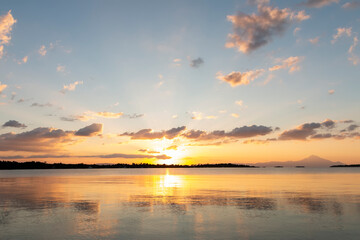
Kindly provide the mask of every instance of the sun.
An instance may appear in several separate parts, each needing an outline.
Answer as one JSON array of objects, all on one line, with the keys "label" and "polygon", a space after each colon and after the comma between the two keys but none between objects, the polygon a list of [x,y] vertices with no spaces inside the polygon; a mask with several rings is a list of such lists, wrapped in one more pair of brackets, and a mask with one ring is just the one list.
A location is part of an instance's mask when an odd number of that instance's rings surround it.
[{"label": "sun", "polygon": [[154,141],[153,144],[153,149],[160,153],[161,154],[171,157],[171,159],[159,160],[156,162],[159,164],[165,164],[169,165],[174,164],[182,164],[182,160],[183,158],[188,156],[190,150],[186,148],[187,147],[177,145],[172,141],[168,139],[160,139],[162,140]]}]

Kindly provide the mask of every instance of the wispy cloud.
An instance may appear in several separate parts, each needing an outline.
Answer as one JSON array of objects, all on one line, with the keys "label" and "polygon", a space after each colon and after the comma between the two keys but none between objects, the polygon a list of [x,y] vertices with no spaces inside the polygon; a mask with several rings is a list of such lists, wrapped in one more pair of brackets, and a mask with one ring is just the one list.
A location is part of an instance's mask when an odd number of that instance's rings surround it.
[{"label": "wispy cloud", "polygon": [[58,65],[56,69],[57,73],[58,72],[64,73],[66,69],[67,68],[63,65]]},{"label": "wispy cloud", "polygon": [[308,0],[302,4],[306,5],[305,6],[313,8],[319,8],[329,5],[333,3],[337,3],[340,1],[338,0]]},{"label": "wispy cloud", "polygon": [[258,5],[258,13],[249,15],[241,12],[235,15],[231,15],[227,16],[227,20],[233,24],[233,33],[228,35],[228,40],[225,46],[228,48],[235,48],[239,51],[245,53],[249,53],[265,45],[272,40],[273,36],[279,35],[285,31],[294,21],[298,21],[298,22],[306,20],[311,17],[304,12],[305,11],[295,12],[287,8],[281,9],[275,7],[267,6],[262,3]]},{"label": "wispy cloud", "polygon": [[327,92],[331,95],[332,95],[336,92],[334,91],[336,90],[332,89]]},{"label": "wispy cloud", "polygon": [[354,9],[360,7],[360,2],[358,1],[351,1],[353,2],[348,2],[342,5],[342,8],[347,9]]},{"label": "wispy cloud", "polygon": [[351,37],[352,33],[352,28],[350,27],[348,28],[337,28],[336,31],[337,31],[336,34],[333,35],[333,38],[331,42],[333,45],[340,37],[345,36]]},{"label": "wispy cloud", "polygon": [[130,132],[132,133],[126,132],[119,135],[121,136],[128,136],[132,138],[130,139],[162,139],[160,138],[172,139],[176,137],[183,132],[186,128],[187,127],[183,126],[181,127],[173,128],[168,130],[156,132],[151,129],[144,129],[140,130],[137,132]]},{"label": "wispy cloud", "polygon": [[317,37],[310,39],[309,40],[310,43],[314,45],[318,44],[319,40],[320,37],[318,35]]},{"label": "wispy cloud", "polygon": [[55,106],[51,103],[47,103],[43,104],[34,102],[35,103],[33,103],[29,106],[34,107],[50,107]]},{"label": "wispy cloud", "polygon": [[247,85],[252,81],[253,81],[261,75],[264,71],[264,69],[260,69],[256,70],[253,70],[245,72],[232,72],[226,75],[224,75],[220,72],[217,73],[217,79],[221,80],[228,83],[233,87],[235,87],[241,85]]},{"label": "wispy cloud", "polygon": [[300,70],[300,68],[299,63],[305,58],[303,57],[295,56],[294,58],[293,56],[283,60],[282,61],[280,65],[276,65],[270,68],[269,67],[269,71],[276,71],[282,69],[289,69],[289,73],[294,72]]},{"label": "wispy cloud", "polygon": [[5,45],[9,44],[11,39],[11,35],[10,35],[14,24],[15,24],[17,20],[14,19],[11,13],[11,9],[7,14],[0,16],[0,59],[1,59],[4,53],[4,45]]},{"label": "wispy cloud", "polygon": [[75,90],[77,85],[79,85],[83,84],[83,81],[76,81],[73,83],[68,84],[70,85],[64,85],[62,90],[59,91],[64,94],[69,91],[73,91]]}]

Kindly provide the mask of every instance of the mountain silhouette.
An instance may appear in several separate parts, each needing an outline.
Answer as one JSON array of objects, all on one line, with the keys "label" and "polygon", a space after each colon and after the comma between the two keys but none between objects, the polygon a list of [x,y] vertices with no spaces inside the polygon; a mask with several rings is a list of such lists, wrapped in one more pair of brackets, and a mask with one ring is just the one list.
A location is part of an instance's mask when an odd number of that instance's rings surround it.
[{"label": "mountain silhouette", "polygon": [[295,161],[284,161],[286,162],[277,161],[263,162],[254,164],[255,166],[268,167],[280,166],[289,167],[294,167],[298,166],[311,167],[315,168],[318,167],[329,167],[333,165],[344,165],[344,163],[340,162],[336,162],[321,158],[321,157],[314,155],[312,155],[308,157],[301,160]]}]

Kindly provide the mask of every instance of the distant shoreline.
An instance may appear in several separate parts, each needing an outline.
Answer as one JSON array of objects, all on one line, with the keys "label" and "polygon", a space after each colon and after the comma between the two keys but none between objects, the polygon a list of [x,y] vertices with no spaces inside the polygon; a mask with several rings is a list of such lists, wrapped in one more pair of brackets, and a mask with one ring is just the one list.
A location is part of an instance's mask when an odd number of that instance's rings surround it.
[{"label": "distant shoreline", "polygon": [[352,164],[348,165],[337,165],[329,166],[333,168],[340,167],[360,167],[360,164]]},{"label": "distant shoreline", "polygon": [[0,161],[0,170],[10,170],[33,169],[95,169],[118,168],[258,168],[254,166],[243,164],[221,163],[217,164],[204,164],[186,165],[170,164],[172,165],[160,164],[137,163],[127,164],[123,163],[111,164],[86,164],[82,163],[74,164],[54,163],[38,162],[34,161],[28,162],[4,161]]}]

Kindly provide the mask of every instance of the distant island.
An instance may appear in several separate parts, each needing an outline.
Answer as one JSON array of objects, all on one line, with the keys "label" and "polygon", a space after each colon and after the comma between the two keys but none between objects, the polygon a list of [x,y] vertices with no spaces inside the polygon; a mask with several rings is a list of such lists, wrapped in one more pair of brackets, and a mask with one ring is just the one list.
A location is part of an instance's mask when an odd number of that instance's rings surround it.
[{"label": "distant island", "polygon": [[322,158],[315,155],[312,155],[308,157],[301,160],[295,161],[284,161],[286,162],[277,161],[263,162],[254,164],[255,166],[260,167],[292,167],[303,168],[307,167],[314,168],[328,167],[336,165],[345,165],[344,163],[340,162],[336,162],[325,159]]},{"label": "distant island", "polygon": [[338,167],[360,167],[360,164],[352,164],[348,165],[334,165],[329,167],[335,167],[333,168]]},{"label": "distant island", "polygon": [[254,166],[242,164],[223,163],[213,164],[205,164],[183,165],[173,164],[169,165],[163,164],[134,163],[130,164],[121,163],[113,164],[86,164],[82,163],[74,164],[54,163],[50,163],[34,161],[25,162],[7,161],[0,161],[0,170],[30,169],[86,169],[93,168],[97,169],[102,168],[257,168]]}]

